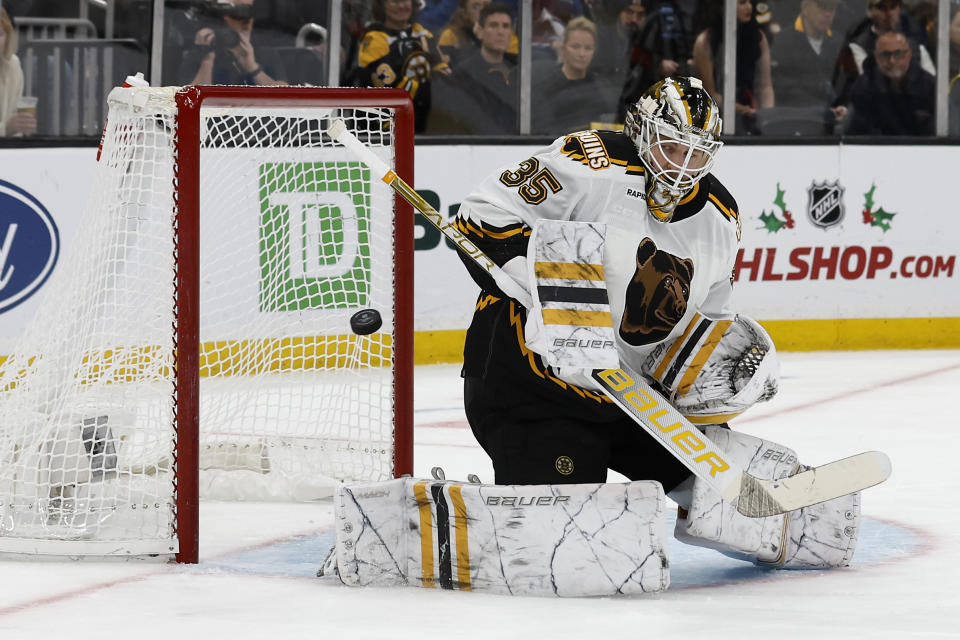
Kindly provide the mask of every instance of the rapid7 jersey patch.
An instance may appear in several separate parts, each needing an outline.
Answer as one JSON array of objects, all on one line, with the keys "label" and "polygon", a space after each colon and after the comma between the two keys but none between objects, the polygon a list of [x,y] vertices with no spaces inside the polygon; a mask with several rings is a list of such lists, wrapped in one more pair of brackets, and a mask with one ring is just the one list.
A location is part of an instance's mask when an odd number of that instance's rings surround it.
[{"label": "rapid7 jersey patch", "polygon": [[517,171],[504,171],[500,177],[500,182],[509,187],[518,187],[518,193],[527,204],[537,205],[545,201],[549,194],[560,192],[563,188],[560,182],[548,168],[540,168],[540,162],[532,157],[521,162]]}]

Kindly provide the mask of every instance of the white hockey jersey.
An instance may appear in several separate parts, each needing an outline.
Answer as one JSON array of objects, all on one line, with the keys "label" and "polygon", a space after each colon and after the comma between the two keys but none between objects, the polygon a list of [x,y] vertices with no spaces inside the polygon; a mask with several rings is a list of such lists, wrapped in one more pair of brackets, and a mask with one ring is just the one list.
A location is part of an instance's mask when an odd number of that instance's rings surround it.
[{"label": "white hockey jersey", "polygon": [[[645,196],[645,172],[633,143],[620,132],[585,131],[558,138],[552,145],[484,180],[459,208],[457,226],[501,265],[515,255],[526,255],[518,240],[528,235],[538,218],[602,223],[607,226],[604,265],[609,302],[621,356],[637,371],[654,345],[681,332],[696,312],[711,316],[727,314],[732,287],[731,278],[740,238],[740,222],[735,201],[712,174],[708,174],[679,204],[670,223],[657,222],[647,211]],[[498,243],[504,246],[512,242],[512,249],[497,251]]]}]

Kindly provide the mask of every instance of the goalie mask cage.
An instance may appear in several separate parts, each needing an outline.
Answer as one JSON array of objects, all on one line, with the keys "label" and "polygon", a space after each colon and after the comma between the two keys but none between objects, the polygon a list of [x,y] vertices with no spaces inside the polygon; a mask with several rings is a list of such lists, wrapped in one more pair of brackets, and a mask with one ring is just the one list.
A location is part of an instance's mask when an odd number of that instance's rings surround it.
[{"label": "goalie mask cage", "polygon": [[[335,482],[384,479],[412,472],[412,355],[413,211],[324,132],[334,116],[343,118],[351,130],[407,181],[413,181],[413,113],[408,96],[400,90],[206,86],[182,88],[118,88],[110,93],[108,118],[94,186],[76,237],[47,287],[45,301],[19,343],[0,366],[0,553],[67,555],[175,555],[178,562],[198,561],[198,498],[307,500],[330,495]],[[371,335],[353,335],[349,318],[365,307],[379,310],[384,325]]]}]

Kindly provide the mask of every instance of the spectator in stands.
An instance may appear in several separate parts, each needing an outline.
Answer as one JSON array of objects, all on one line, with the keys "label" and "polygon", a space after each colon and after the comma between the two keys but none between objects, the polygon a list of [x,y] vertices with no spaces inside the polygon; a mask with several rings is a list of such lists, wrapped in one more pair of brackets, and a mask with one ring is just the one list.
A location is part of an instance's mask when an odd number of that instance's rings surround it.
[{"label": "spectator in stands", "polygon": [[232,4],[224,5],[226,11],[222,18],[222,23],[199,29],[194,36],[194,48],[185,53],[180,76],[186,84],[265,85],[286,85],[282,63],[273,51],[267,48],[255,49],[254,38],[253,0],[232,0]]},{"label": "spectator in stands", "polygon": [[441,79],[437,87],[443,97],[437,100],[437,108],[431,116],[430,133],[455,133],[488,134],[516,133],[518,97],[517,64],[506,55],[513,30],[513,19],[510,7],[503,3],[493,2],[482,7],[475,30],[480,45],[476,53],[460,62],[449,79]]},{"label": "spectator in stands", "polygon": [[772,50],[773,70],[773,81],[778,106],[799,109],[821,110],[820,117],[824,122],[823,134],[833,133],[836,124],[841,122],[847,111],[845,106],[838,104],[839,97],[834,85],[837,75],[838,58],[844,46],[842,38],[831,30],[839,0],[802,0],[799,13],[792,24],[779,33]]},{"label": "spectator in stands", "polygon": [[923,28],[902,7],[901,0],[867,0],[867,17],[852,29],[847,37],[847,45],[841,55],[839,63],[840,67],[839,91],[842,101],[847,102],[849,91],[857,77],[875,64],[872,55],[878,36],[891,31],[903,33],[911,44],[912,56],[919,65],[930,74],[936,74],[935,66],[927,45],[927,35]]},{"label": "spectator in stands", "polygon": [[953,4],[952,9],[952,16],[949,30],[950,48],[950,56],[949,60],[950,70],[949,93],[949,135],[953,137],[960,136],[960,82],[957,81],[960,77],[960,6]]},{"label": "spectator in stands", "polygon": [[950,51],[949,58],[950,77],[952,78],[957,75],[960,70],[960,4],[952,4],[951,10],[952,14],[949,30]]},{"label": "spectator in stands", "polygon": [[5,8],[0,13],[0,135],[8,136],[15,135],[27,135],[35,133],[37,129],[35,110],[19,109],[19,102],[23,95],[24,81],[20,60],[16,54],[17,38],[15,28]]},{"label": "spectator in stands", "polygon": [[459,8],[462,8],[464,3],[459,0],[422,0],[418,14],[418,21],[425,29],[429,30],[433,33],[438,33],[453,19]]},{"label": "spectator in stands", "polygon": [[914,58],[912,48],[906,36],[900,32],[888,31],[878,36],[873,53],[876,64],[867,68],[854,84],[851,92],[853,116],[847,133],[853,135],[930,135],[934,134],[935,94],[935,81],[933,76],[922,69]]},{"label": "spectator in stands", "polygon": [[643,26],[646,14],[643,3],[639,0],[610,0],[594,10],[597,17],[596,25],[597,33],[597,48],[591,68],[599,75],[607,80],[622,83],[629,68],[630,55],[633,39]]},{"label": "spectator in stands", "polygon": [[[757,111],[761,108],[770,108],[774,106],[774,91],[771,79],[771,65],[770,50],[766,37],[756,22],[753,0],[737,0],[736,89],[735,93],[737,122],[736,131],[740,133],[759,133],[756,122]],[[706,89],[722,108],[723,46],[723,3],[714,1],[711,5],[715,18],[712,24],[698,35],[693,46],[694,66]]]},{"label": "spectator in stands", "polygon": [[435,75],[449,73],[449,65],[438,49],[433,34],[416,22],[413,0],[375,0],[373,7],[373,22],[368,28],[360,43],[353,83],[363,86],[404,88],[410,95],[415,108],[415,131],[424,132],[431,107],[431,81]]},{"label": "spectator in stands", "polygon": [[[925,35],[925,40],[921,42],[931,53],[936,51],[938,0],[902,0],[903,6],[905,12]],[[950,0],[951,12],[958,2]]]},{"label": "spectator in stands", "polygon": [[534,60],[554,59],[558,58],[565,27],[564,21],[552,13],[550,0],[533,0],[532,15],[532,56]]},{"label": "spectator in stands", "polygon": [[680,74],[690,74],[692,63],[692,37],[685,26],[689,21],[676,0],[658,0],[648,14],[642,30],[635,38],[631,53],[631,66],[623,91],[620,96],[618,112],[622,115],[625,111],[627,105],[635,103],[648,87],[669,76]]},{"label": "spectator in stands", "polygon": [[[459,62],[475,53],[479,49],[480,43],[474,31],[481,9],[492,0],[459,0],[459,7],[440,35],[438,45],[441,52],[448,57],[450,66],[455,69]],[[511,36],[511,42],[504,57],[511,58],[515,61],[519,51],[519,41],[515,32]]]},{"label": "spectator in stands", "polygon": [[533,92],[533,123],[532,128],[535,133],[564,133],[590,128],[592,122],[604,120],[611,122],[615,98],[611,86],[604,82],[590,69],[596,46],[596,29],[594,23],[583,16],[572,19],[566,26],[561,47],[560,64],[553,65],[535,81]]},{"label": "spectator in stands", "polygon": [[957,81],[960,79],[960,74],[951,77],[949,88],[948,119],[949,117],[949,136],[954,137],[960,137],[960,82]]},{"label": "spectator in stands", "polygon": [[[777,0],[773,2],[760,0],[757,4],[758,13],[757,17],[773,49],[778,35],[793,28],[801,9],[802,0]],[[867,0],[838,0],[830,30],[844,42],[845,35],[857,24],[864,18],[863,9]],[[766,11],[760,11],[765,7]]]}]

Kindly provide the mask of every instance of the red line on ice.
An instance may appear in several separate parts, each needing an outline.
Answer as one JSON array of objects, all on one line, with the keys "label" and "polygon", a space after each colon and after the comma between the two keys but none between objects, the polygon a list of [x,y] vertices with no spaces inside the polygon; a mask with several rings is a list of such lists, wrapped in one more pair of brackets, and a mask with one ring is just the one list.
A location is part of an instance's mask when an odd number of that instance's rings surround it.
[{"label": "red line on ice", "polygon": [[816,406],[821,406],[828,403],[847,399],[854,396],[875,391],[883,388],[890,387],[944,373],[960,368],[960,364],[956,364],[929,371],[915,374],[866,387],[845,392],[824,398],[783,408],[769,413],[754,415],[735,420],[738,426],[750,422],[767,419],[772,416],[804,410]]},{"label": "red line on ice", "polygon": [[[169,569],[176,570],[180,565],[163,564],[163,568],[134,576],[129,576],[104,582],[87,585],[71,590],[0,608],[0,617],[7,615],[23,612],[30,609],[60,602],[117,586],[144,581],[153,577],[173,574]],[[236,554],[242,553],[304,537],[319,534],[332,528],[322,527],[305,533],[294,534],[270,540],[223,552],[201,560],[205,562]]]}]

